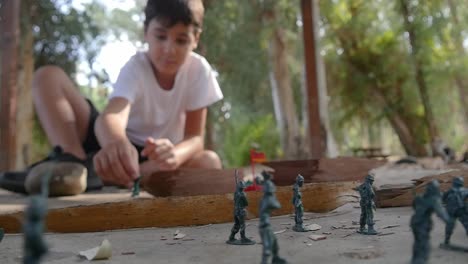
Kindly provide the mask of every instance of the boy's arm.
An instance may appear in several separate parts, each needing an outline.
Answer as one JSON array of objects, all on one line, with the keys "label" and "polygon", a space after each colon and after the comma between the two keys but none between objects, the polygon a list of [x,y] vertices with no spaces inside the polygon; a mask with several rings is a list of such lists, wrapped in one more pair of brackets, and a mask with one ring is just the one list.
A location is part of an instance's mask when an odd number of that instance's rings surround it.
[{"label": "boy's arm", "polygon": [[128,140],[125,131],[130,109],[130,105],[127,99],[117,97],[111,99],[106,107],[103,112],[99,115],[97,120],[95,124],[95,130],[96,136],[101,146],[104,147],[112,142],[124,140]]},{"label": "boy's arm", "polygon": [[183,141],[182,141],[175,146],[175,154],[178,160],[179,166],[187,161],[193,157],[195,153],[202,151],[204,148],[204,140],[206,121],[207,112],[207,108],[203,108],[197,110],[186,112],[186,122]]},{"label": "boy's arm", "polygon": [[146,156],[149,160],[141,164],[140,169],[144,175],[153,173],[160,170],[165,171],[175,170],[176,169],[189,160],[198,152],[202,151],[204,147],[204,138],[207,110],[206,108],[186,112],[186,121],[183,140],[174,146],[168,139],[158,139],[148,138],[145,144],[145,148],[141,152],[142,156]]},{"label": "boy's arm", "polygon": [[134,179],[138,177],[139,172],[138,163],[138,154],[135,148],[128,139],[125,132],[126,127],[130,110],[130,104],[127,99],[117,97],[111,99],[102,114],[99,115],[95,125],[95,131],[98,141],[102,148],[96,155],[94,160],[97,173],[102,177],[104,181],[108,181],[115,184],[130,186]]}]

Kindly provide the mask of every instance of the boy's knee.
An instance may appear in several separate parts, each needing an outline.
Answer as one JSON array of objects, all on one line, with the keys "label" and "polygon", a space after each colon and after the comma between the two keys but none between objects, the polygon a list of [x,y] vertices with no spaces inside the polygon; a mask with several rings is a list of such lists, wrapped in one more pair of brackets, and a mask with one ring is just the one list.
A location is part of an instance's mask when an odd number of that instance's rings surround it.
[{"label": "boy's knee", "polygon": [[[34,78],[33,82],[37,84],[44,81],[51,80],[58,78],[64,74],[64,72],[60,67],[53,65],[44,65],[46,66],[42,66],[36,70],[34,74]],[[34,85],[32,86],[34,87],[38,87],[40,86]]]},{"label": "boy's knee", "polygon": [[209,150],[205,150],[195,155],[186,165],[186,167],[196,168],[215,169],[221,169],[222,167],[222,163],[220,159],[220,158],[216,152]]}]

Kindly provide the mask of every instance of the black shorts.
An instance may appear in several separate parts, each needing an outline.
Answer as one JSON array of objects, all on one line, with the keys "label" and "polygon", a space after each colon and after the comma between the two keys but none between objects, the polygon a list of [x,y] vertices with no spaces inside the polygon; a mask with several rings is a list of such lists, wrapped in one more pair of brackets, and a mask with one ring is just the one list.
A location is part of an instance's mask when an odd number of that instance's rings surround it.
[{"label": "black shorts", "polygon": [[[82,145],[83,148],[86,154],[94,154],[100,150],[101,148],[98,142],[97,138],[95,134],[94,127],[96,120],[99,116],[99,112],[91,101],[87,98],[85,98],[88,103],[90,107],[90,112],[88,128],[86,137]],[[140,163],[147,160],[147,158],[146,157],[142,157],[140,153],[143,149],[143,147],[138,145],[134,143],[132,143],[136,148],[138,152],[139,160]]]}]

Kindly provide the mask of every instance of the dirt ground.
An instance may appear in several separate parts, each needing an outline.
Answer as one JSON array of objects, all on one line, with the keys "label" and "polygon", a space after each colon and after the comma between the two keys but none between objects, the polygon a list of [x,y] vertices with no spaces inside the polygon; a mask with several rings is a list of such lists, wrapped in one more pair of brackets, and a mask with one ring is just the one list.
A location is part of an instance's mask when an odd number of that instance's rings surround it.
[{"label": "dirt ground", "polygon": [[[235,246],[224,244],[233,223],[191,227],[138,229],[96,233],[62,234],[46,234],[45,238],[50,247],[50,252],[44,259],[43,263],[59,264],[90,262],[77,256],[77,252],[97,246],[106,238],[112,243],[112,259],[96,262],[101,264],[114,263],[208,263],[260,263],[262,246],[258,244],[251,246]],[[309,213],[305,215],[305,224],[317,224],[321,226],[321,230],[305,233],[296,233],[291,230],[293,220],[290,215],[272,218],[273,229],[280,232],[277,236],[280,247],[280,255],[284,257],[291,263],[409,263],[413,239],[408,223],[413,210],[409,207],[380,209],[376,213],[376,227],[381,234],[377,236],[365,236],[355,233],[360,210],[357,203],[351,203],[326,214],[317,214]],[[430,263],[468,263],[468,253],[449,252],[438,248],[438,244],[443,240],[444,226],[440,219],[435,219],[435,227],[432,233],[432,251]],[[22,235],[6,235],[0,246],[0,263],[20,263],[22,256]],[[452,241],[458,244],[468,246],[468,239],[461,225],[457,224]],[[257,219],[248,220],[247,236],[259,242]],[[326,240],[314,241],[308,238],[312,234],[326,234]],[[172,239],[176,230],[187,235],[179,240]]]}]

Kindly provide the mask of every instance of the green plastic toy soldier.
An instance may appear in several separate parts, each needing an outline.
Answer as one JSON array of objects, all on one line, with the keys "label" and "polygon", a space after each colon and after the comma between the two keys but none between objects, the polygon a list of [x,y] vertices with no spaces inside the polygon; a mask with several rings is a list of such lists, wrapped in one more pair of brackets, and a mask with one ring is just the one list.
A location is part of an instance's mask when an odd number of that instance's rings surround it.
[{"label": "green plastic toy soldier", "polygon": [[444,222],[448,223],[449,217],[442,205],[440,190],[438,180],[433,180],[427,186],[424,195],[419,195],[414,198],[413,205],[414,213],[411,219],[410,225],[414,236],[413,252],[411,264],[423,264],[427,263],[430,252],[430,233],[433,227],[432,216],[434,211]]},{"label": "green plastic toy soldier", "polygon": [[30,202],[26,212],[26,218],[23,225],[24,241],[24,253],[23,264],[37,264],[40,260],[48,251],[48,247],[43,238],[44,226],[44,220],[47,213],[47,199],[49,195],[49,182],[52,175],[52,170],[48,174],[43,175],[41,185],[41,195],[35,195],[30,198]]},{"label": "green plastic toy soldier", "polygon": [[141,177],[138,177],[138,178],[134,180],[134,184],[132,190],[132,197],[138,197],[140,193],[140,185]]},{"label": "green plastic toy soldier", "polygon": [[25,223],[23,227],[24,237],[24,247],[25,253],[23,261],[24,264],[36,264],[40,262],[41,257],[47,253],[48,249],[46,244],[42,237],[44,228],[44,223],[43,225],[44,218],[47,212],[47,207],[45,204],[45,199],[40,196],[34,196],[30,198],[30,203],[27,209],[26,214],[26,219]]},{"label": "green plastic toy soldier", "polygon": [[[354,189],[359,192],[360,196],[360,205],[361,209],[360,222],[360,228],[358,231],[358,233],[366,235],[376,235],[377,233],[374,227],[374,212],[373,212],[376,208],[374,200],[375,194],[372,187],[374,180],[374,176],[370,174],[366,176],[365,182],[356,188]],[[364,229],[367,223],[367,230]]]},{"label": "green plastic toy soldier", "polygon": [[3,228],[0,228],[0,243],[2,241],[4,236],[4,232]]},{"label": "green plastic toy soldier", "polygon": [[[236,191],[234,195],[234,219],[235,223],[231,230],[231,233],[226,243],[234,245],[252,245],[256,242],[246,237],[245,232],[246,227],[245,222],[247,211],[246,213],[246,208],[248,205],[248,201],[246,195],[244,191],[245,187],[245,183],[242,181],[237,182]],[[235,239],[235,235],[240,231],[241,240]]]},{"label": "green plastic toy soldier", "polygon": [[303,176],[299,174],[296,178],[296,182],[293,187],[293,194],[292,203],[295,209],[295,225],[293,228],[294,231],[299,232],[306,232],[311,231],[304,227],[303,223],[303,219],[304,208],[302,202],[302,194],[300,191],[300,187],[302,187],[304,182],[304,178]]},{"label": "green plastic toy soldier", "polygon": [[457,246],[450,246],[450,239],[454,229],[457,218],[461,222],[465,229],[466,233],[468,237],[468,206],[465,201],[468,199],[468,189],[464,188],[464,181],[462,177],[454,177],[452,184],[452,188],[445,192],[442,197],[442,201],[446,204],[446,208],[449,218],[445,231],[445,240],[441,247],[447,248],[456,250]]},{"label": "green plastic toy soldier", "polygon": [[279,202],[276,198],[274,194],[276,190],[275,186],[271,180],[271,175],[265,171],[262,172],[263,180],[263,189],[264,195],[261,201],[259,210],[260,214],[259,233],[262,240],[263,245],[262,258],[262,264],[268,264],[271,258],[271,264],[284,264],[288,262],[278,255],[279,248],[277,240],[271,227],[270,219],[271,211],[277,209],[282,208]]}]

